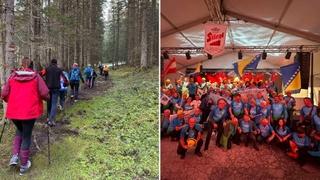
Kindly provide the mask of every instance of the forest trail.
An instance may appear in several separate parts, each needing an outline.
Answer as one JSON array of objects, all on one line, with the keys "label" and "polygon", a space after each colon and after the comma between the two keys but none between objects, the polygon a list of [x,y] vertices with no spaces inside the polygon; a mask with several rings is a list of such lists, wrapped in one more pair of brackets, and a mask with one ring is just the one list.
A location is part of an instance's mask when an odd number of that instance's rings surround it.
[{"label": "forest trail", "polygon": [[80,100],[72,105],[68,103],[66,109],[58,114],[57,119],[57,126],[52,128],[50,132],[51,158],[51,165],[48,165],[47,154],[47,131],[42,122],[37,122],[33,135],[32,156],[33,165],[30,172],[20,178],[17,173],[18,169],[8,167],[7,165],[10,155],[11,140],[14,133],[13,127],[5,132],[4,140],[0,146],[1,152],[0,169],[0,179],[110,179],[117,179],[121,178],[136,179],[146,178],[157,179],[158,173],[158,163],[158,116],[157,112],[158,84],[158,70],[154,68],[150,70],[139,72],[132,68],[125,67],[115,71],[111,71],[111,78],[106,81],[99,77],[95,89],[81,89],[80,94]]}]

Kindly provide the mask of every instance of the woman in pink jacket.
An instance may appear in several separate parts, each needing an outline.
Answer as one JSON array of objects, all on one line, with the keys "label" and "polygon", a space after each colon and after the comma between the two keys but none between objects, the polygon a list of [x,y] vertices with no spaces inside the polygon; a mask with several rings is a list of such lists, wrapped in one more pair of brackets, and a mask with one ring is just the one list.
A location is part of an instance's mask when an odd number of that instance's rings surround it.
[{"label": "woman in pink jacket", "polygon": [[1,94],[1,98],[7,103],[6,118],[12,120],[16,127],[16,134],[13,141],[12,153],[12,157],[9,164],[11,166],[17,165],[20,159],[20,175],[27,171],[31,166],[31,162],[29,158],[30,154],[30,150],[32,130],[34,126],[35,122],[43,113],[43,100],[47,100],[49,97],[48,93],[49,91],[44,81],[37,73],[28,68],[31,59],[25,58],[22,61],[22,68],[14,71],[10,76],[7,81],[4,85]]}]

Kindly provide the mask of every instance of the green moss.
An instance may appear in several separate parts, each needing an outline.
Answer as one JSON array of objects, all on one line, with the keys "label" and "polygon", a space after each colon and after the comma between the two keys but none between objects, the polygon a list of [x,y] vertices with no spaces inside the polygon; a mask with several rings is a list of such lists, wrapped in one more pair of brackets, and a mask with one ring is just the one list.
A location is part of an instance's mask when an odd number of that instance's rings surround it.
[{"label": "green moss", "polygon": [[[65,116],[68,117],[71,123],[67,128],[78,129],[79,136],[68,136],[57,142],[52,145],[52,164],[48,167],[45,146],[43,152],[37,153],[33,158],[33,166],[30,172],[21,178],[44,179],[131,179],[135,178],[158,179],[159,174],[158,169],[159,158],[158,146],[159,142],[158,131],[158,69],[155,68],[151,70],[140,72],[136,72],[131,68],[123,68],[116,71],[112,71],[111,74],[113,85],[104,95],[96,97],[89,101],[81,101],[67,110]],[[15,171],[8,169],[0,165],[0,180],[8,176],[10,180]],[[0,145],[0,148],[9,146],[9,142],[6,146]],[[6,153],[10,154],[7,148]]]}]

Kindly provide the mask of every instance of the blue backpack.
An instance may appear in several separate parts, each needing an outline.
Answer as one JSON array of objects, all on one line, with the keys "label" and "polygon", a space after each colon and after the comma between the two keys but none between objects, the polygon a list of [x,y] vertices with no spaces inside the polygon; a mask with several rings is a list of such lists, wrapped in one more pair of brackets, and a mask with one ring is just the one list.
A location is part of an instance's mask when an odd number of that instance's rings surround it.
[{"label": "blue backpack", "polygon": [[93,69],[90,67],[86,67],[84,71],[84,72],[87,77],[91,77],[93,73]]},{"label": "blue backpack", "polygon": [[79,81],[80,79],[80,70],[81,69],[75,68],[71,70],[70,79],[70,81]]}]

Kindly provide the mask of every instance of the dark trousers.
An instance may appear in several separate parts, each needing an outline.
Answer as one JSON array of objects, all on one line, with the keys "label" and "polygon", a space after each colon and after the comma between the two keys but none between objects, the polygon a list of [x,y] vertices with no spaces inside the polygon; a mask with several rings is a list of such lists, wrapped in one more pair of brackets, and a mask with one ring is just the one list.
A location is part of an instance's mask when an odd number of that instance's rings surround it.
[{"label": "dark trousers", "polygon": [[174,139],[179,139],[181,130],[177,131],[178,130],[173,130],[170,134],[170,136],[172,139],[176,138]]},{"label": "dark trousers", "polygon": [[72,81],[70,82],[71,92],[71,96],[74,96],[75,99],[78,99],[79,90],[80,82],[78,81]]},{"label": "dark trousers", "polygon": [[[212,133],[214,128],[213,126],[214,124],[213,122],[209,122],[208,131],[206,138],[205,145],[204,149],[207,150],[208,150],[209,145],[211,140]],[[223,124],[224,123],[220,122],[216,124],[218,125],[217,129],[217,133],[216,144],[218,146],[220,146],[220,141],[219,143],[222,134],[223,132]]]},{"label": "dark trousers", "polygon": [[[181,142],[179,142],[177,150],[177,154],[181,155],[185,155],[187,151],[187,149],[184,149],[180,143]],[[196,149],[195,148],[195,153],[201,152],[200,151],[203,144],[203,140],[201,139],[200,138],[197,142]]]},{"label": "dark trousers", "polygon": [[106,81],[108,77],[108,72],[104,72],[104,77]]},{"label": "dark trousers", "polygon": [[292,109],[287,109],[288,114],[288,118],[286,124],[288,127],[292,129],[294,125],[293,124],[294,120],[293,122],[293,114],[294,110]]},{"label": "dark trousers", "polygon": [[66,100],[67,91],[60,91],[59,98],[59,104],[60,104],[62,108],[64,108],[65,98]]},{"label": "dark trousers", "polygon": [[50,89],[50,98],[48,102],[47,103],[47,111],[49,119],[50,122],[55,121],[55,119],[57,111],[57,106],[59,94],[59,90],[57,89]]},{"label": "dark trousers", "polygon": [[240,140],[244,142],[246,146],[248,145],[249,141],[252,141],[254,147],[255,145],[256,147],[256,139],[253,133],[251,132],[247,133],[242,133],[240,138],[242,139]]},{"label": "dark trousers", "polygon": [[15,125],[17,129],[16,132],[16,136],[20,136],[22,137],[22,141],[21,148],[23,150],[29,150],[31,144],[31,140],[32,132],[36,119],[32,119],[30,120],[12,120],[12,121]]}]

